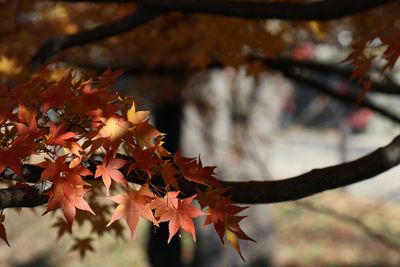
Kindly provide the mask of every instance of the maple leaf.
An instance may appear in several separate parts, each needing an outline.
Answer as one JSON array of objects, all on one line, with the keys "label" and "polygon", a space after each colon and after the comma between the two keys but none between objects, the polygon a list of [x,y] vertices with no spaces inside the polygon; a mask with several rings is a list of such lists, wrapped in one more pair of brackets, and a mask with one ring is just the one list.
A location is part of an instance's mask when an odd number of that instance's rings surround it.
[{"label": "maple leaf", "polygon": [[[114,116],[105,120],[97,134],[94,138],[94,141],[91,141],[92,147],[95,142],[97,138],[99,142],[95,147],[103,146],[107,151],[111,147],[115,151],[121,143],[124,137],[128,136],[129,123],[122,118],[119,118]],[[90,149],[93,150],[94,148]]]},{"label": "maple leaf", "polygon": [[43,215],[58,208],[62,208],[64,216],[71,228],[74,219],[76,215],[76,208],[87,211],[95,215],[95,214],[83,197],[84,194],[90,190],[86,189],[81,186],[76,186],[70,183],[63,180],[59,180],[58,182],[54,184],[52,188],[44,194],[50,195],[49,201],[47,209],[43,214]]},{"label": "maple leaf", "polygon": [[43,168],[44,170],[42,171],[40,181],[47,180],[54,182],[57,182],[60,177],[62,173],[69,170],[69,167],[65,164],[66,156],[59,156],[54,162],[49,159],[46,158],[44,162],[37,164],[38,166]]},{"label": "maple leaf", "polygon": [[175,167],[174,168],[170,162],[167,162],[161,166],[161,170],[160,171],[166,187],[168,190],[171,184],[175,189],[179,189],[177,180],[176,176],[178,172],[177,171]]},{"label": "maple leaf", "polygon": [[240,249],[240,245],[239,244],[238,239],[246,240],[256,242],[256,241],[245,234],[241,228],[240,229],[239,222],[244,218],[246,217],[242,216],[228,216],[226,221],[225,224],[225,233],[228,241],[235,249],[244,261],[245,261]]},{"label": "maple leaf", "polygon": [[63,79],[53,84],[40,93],[40,96],[43,100],[42,108],[45,113],[51,108],[59,108],[65,105],[65,103],[69,100],[73,98],[75,99],[74,95],[70,89],[71,85],[71,76],[69,75]]},{"label": "maple leaf", "polygon": [[54,162],[46,158],[45,161],[37,164],[45,170],[42,171],[40,181],[47,180],[51,181],[53,183],[57,183],[61,179],[70,183],[75,186],[81,186],[86,185],[81,176],[86,176],[93,175],[91,171],[81,165],[76,165],[78,166],[71,167],[66,164],[66,155],[57,158]]},{"label": "maple leaf", "polygon": [[49,135],[45,143],[49,145],[53,145],[51,144],[63,146],[67,140],[68,140],[76,136],[76,133],[72,132],[65,132],[66,128],[67,130],[68,125],[64,123],[57,127],[53,124],[55,123],[50,122],[50,130]]},{"label": "maple leaf", "polygon": [[174,156],[174,161],[178,166],[181,171],[184,178],[190,181],[194,182],[208,186],[210,185],[219,186],[220,182],[215,178],[213,177],[215,166],[211,166],[203,167],[201,162],[200,157],[198,159],[194,158],[190,158],[182,157],[178,151]]},{"label": "maple leaf", "polygon": [[194,224],[192,218],[193,218],[206,214],[198,208],[192,205],[193,200],[197,195],[183,199],[178,198],[179,191],[172,191],[167,193],[163,199],[159,198],[152,202],[152,207],[156,208],[155,216],[159,218],[157,222],[169,222],[169,233],[168,244],[172,238],[178,231],[181,228],[192,235],[194,241],[196,240]]},{"label": "maple leaf", "polygon": [[154,198],[154,195],[148,191],[148,186],[143,184],[137,192],[134,188],[130,190],[126,193],[108,198],[119,204],[115,210],[110,221],[107,226],[111,225],[111,224],[120,219],[125,217],[131,232],[131,237],[133,238],[138,222],[140,217],[152,222],[158,226],[158,224],[152,212],[152,210],[149,204]]},{"label": "maple leaf", "polygon": [[33,153],[33,149],[34,143],[32,139],[25,140],[17,138],[11,145],[8,149],[4,149],[0,148],[0,172],[4,171],[7,166],[18,175],[21,179],[23,178],[22,169],[22,165],[21,161]]},{"label": "maple leaf", "polygon": [[128,121],[134,124],[138,124],[144,121],[149,117],[150,113],[149,111],[136,111],[135,104],[133,101],[132,106],[127,113],[127,117]]},{"label": "maple leaf", "polygon": [[225,233],[225,225],[227,220],[231,217],[238,213],[247,208],[248,207],[241,207],[233,204],[226,198],[221,199],[208,209],[206,218],[204,222],[204,226],[205,226],[211,223],[213,224],[215,229],[219,236],[222,243],[224,243],[223,237]]},{"label": "maple leaf", "polygon": [[135,138],[136,142],[139,146],[141,148],[149,148],[154,146],[155,145],[153,141],[153,139],[155,139],[163,134],[156,129],[151,125],[150,124],[148,120],[143,122],[142,122],[129,129],[130,133],[131,132]]},{"label": "maple leaf", "polygon": [[199,200],[202,206],[208,205],[209,207],[203,226],[205,226],[212,223],[222,243],[224,244],[224,237],[225,235],[228,241],[235,249],[244,261],[243,256],[241,252],[240,247],[238,240],[239,239],[247,240],[255,242],[256,241],[246,235],[240,227],[239,222],[246,216],[237,216],[235,215],[247,208],[248,207],[242,207],[235,205],[226,197],[222,195],[227,189],[221,188],[217,188],[215,189],[209,189],[205,192],[199,194]]},{"label": "maple leaf", "polygon": [[113,71],[112,70],[108,68],[108,69],[103,72],[103,74],[99,77],[100,85],[98,86],[107,88],[114,84],[115,84],[116,80],[125,73],[125,71],[124,69],[120,69]]},{"label": "maple leaf", "polygon": [[96,171],[95,174],[95,178],[102,177],[102,179],[107,191],[107,195],[109,195],[109,189],[111,185],[111,180],[113,180],[126,186],[127,186],[127,182],[123,175],[118,169],[122,168],[125,164],[126,166],[127,161],[122,159],[115,159],[109,160],[105,159],[103,159],[102,165],[97,165]]},{"label": "maple leaf", "polygon": [[74,238],[75,242],[73,246],[71,247],[70,251],[78,251],[81,258],[83,258],[86,254],[88,251],[95,252],[95,251],[91,243],[92,243],[93,239],[91,238],[81,238],[83,239],[78,238]]},{"label": "maple leaf", "polygon": [[135,161],[135,162],[129,165],[129,173],[137,168],[146,173],[149,179],[152,175],[152,168],[159,166],[163,161],[163,160],[157,157],[155,153],[155,152],[157,148],[155,145],[154,147],[143,150],[139,147],[129,146],[128,148],[130,153],[134,157]]},{"label": "maple leaf", "polygon": [[111,118],[106,119],[103,126],[100,130],[98,134],[99,137],[106,138],[110,139],[111,142],[115,142],[119,140],[128,132],[128,128],[129,126],[127,122],[121,118],[113,117],[109,117]]},{"label": "maple leaf", "polygon": [[26,106],[25,106],[21,104],[18,107],[18,116],[19,122],[15,122],[14,124],[20,137],[24,137],[25,138],[28,136],[33,136],[30,138],[35,138],[41,135],[37,128],[36,116],[36,112],[28,110]]}]

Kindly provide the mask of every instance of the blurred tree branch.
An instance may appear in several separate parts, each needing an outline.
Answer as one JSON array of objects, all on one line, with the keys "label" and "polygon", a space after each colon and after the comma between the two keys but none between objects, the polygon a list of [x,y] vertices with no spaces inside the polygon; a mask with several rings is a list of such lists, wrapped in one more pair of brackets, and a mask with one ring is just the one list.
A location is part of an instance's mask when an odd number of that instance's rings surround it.
[{"label": "blurred tree branch", "polygon": [[300,201],[295,203],[296,204],[311,211],[319,214],[323,214],[334,219],[336,219],[349,225],[355,227],[365,233],[369,237],[381,243],[387,247],[396,251],[400,251],[400,243],[396,239],[392,238],[393,234],[389,233],[384,234],[374,229],[367,224],[362,220],[344,213],[343,212],[339,212],[331,208],[322,206],[320,205],[316,205],[309,201]]},{"label": "blurred tree branch", "polygon": [[[178,11],[187,14],[197,13],[251,19],[272,19],[295,20],[313,20],[322,21],[336,19],[368,10],[393,1],[395,0],[362,0],[343,2],[339,4],[334,0],[330,0],[302,3],[261,2],[221,0],[206,0],[202,1],[194,0],[135,0],[133,1],[106,1],[117,3],[126,2],[136,3],[137,9],[134,13],[113,22],[99,26],[93,29],[69,35],[51,38],[42,44],[36,51],[31,60],[31,65],[35,68],[43,64],[53,55],[63,50],[76,46],[90,43],[123,33],[143,25],[157,17],[173,11]],[[94,2],[105,3],[105,1],[73,1],[64,0],[67,2]]]},{"label": "blurred tree branch", "polygon": [[158,13],[146,9],[138,6],[137,10],[133,13],[110,23],[98,26],[92,29],[80,32],[75,34],[51,38],[44,42],[35,52],[31,60],[31,66],[35,69],[46,62],[50,57],[61,51],[71,47],[78,46],[102,40],[106,38],[120,34],[142,25],[158,16]]}]

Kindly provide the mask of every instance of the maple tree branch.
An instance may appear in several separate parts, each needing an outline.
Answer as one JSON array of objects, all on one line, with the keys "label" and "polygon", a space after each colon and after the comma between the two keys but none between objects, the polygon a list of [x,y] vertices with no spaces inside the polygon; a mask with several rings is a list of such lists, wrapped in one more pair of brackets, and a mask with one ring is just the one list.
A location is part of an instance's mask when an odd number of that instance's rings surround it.
[{"label": "maple tree branch", "polygon": [[400,164],[400,134],[391,143],[355,160],[348,162],[320,169],[315,169],[311,171],[292,178],[282,180],[270,181],[231,182],[224,182],[225,185],[230,187],[229,193],[234,202],[251,204],[272,203],[296,200],[316,194],[324,191],[338,188],[369,179],[390,169]]},{"label": "maple tree branch", "polygon": [[89,30],[83,31],[75,34],[56,37],[49,39],[40,46],[34,54],[31,60],[31,67],[34,69],[45,63],[47,59],[59,52],[68,48],[95,42],[105,39],[109,37],[123,33],[146,23],[159,15],[157,12],[148,10],[140,5],[138,5],[135,12],[110,23],[104,24]]},{"label": "maple tree branch", "polygon": [[39,194],[38,190],[32,187],[25,188],[14,188],[0,189],[0,209],[19,207],[34,207],[42,205],[48,202],[48,196]]},{"label": "maple tree branch", "polygon": [[[400,135],[393,139],[391,143],[353,161],[315,170],[287,179],[271,181],[254,181],[234,182],[222,181],[223,185],[229,188],[227,192],[233,202],[247,204],[263,204],[281,202],[296,200],[306,197],[328,190],[334,189],[369,179],[390,169],[400,164]],[[40,205],[46,203],[47,197],[39,194],[37,190],[30,188],[9,188],[7,189],[0,189],[0,209],[12,207],[31,207]],[[31,175],[31,177],[24,177],[28,180],[33,181],[40,179],[40,167],[29,165],[24,165],[26,169],[37,168],[30,173],[25,172],[24,175]],[[181,191],[186,194],[191,194],[196,193],[195,188],[202,187],[191,183],[190,186],[181,187]],[[132,176],[128,177],[130,182],[141,183],[144,181]],[[92,177],[85,177],[85,179],[95,179]],[[0,175],[4,178],[4,172]]]}]

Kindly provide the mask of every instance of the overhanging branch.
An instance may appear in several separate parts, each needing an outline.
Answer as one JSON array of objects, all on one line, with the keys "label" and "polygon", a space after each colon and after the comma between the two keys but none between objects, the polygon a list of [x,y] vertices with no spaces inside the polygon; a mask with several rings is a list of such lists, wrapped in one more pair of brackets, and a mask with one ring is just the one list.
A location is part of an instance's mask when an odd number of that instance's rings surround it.
[{"label": "overhanging branch", "polygon": [[[353,161],[324,168],[319,169],[315,169],[307,173],[288,179],[272,181],[223,182],[223,184],[229,188],[228,193],[234,202],[246,204],[263,204],[281,202],[296,200],[316,194],[324,191],[341,187],[372,178],[379,174],[383,173],[400,164],[400,134],[391,143],[384,147],[379,148],[371,153]],[[0,209],[15,207],[31,207],[40,205],[46,203],[47,197],[39,194],[35,189],[30,188],[10,189],[0,189]],[[191,194],[195,193],[195,187],[192,183],[190,186],[182,187],[181,190],[186,194]],[[32,172],[32,180],[38,179],[39,174],[36,170]],[[138,180],[133,177],[128,179],[132,182],[143,183],[143,180]],[[28,164],[24,167],[30,168]],[[87,177],[89,180],[94,178]]]}]

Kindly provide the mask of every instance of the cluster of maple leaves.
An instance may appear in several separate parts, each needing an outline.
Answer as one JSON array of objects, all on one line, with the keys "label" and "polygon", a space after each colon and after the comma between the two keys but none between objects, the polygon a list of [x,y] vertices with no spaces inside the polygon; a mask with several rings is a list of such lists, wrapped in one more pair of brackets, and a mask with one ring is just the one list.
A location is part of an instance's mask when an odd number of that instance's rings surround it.
[{"label": "cluster of maple leaves", "polygon": [[[106,226],[125,218],[133,237],[140,217],[156,226],[163,222],[169,222],[169,241],[181,228],[196,238],[193,218],[205,216],[204,225],[213,224],[222,242],[225,236],[241,256],[238,239],[252,240],[239,228],[239,222],[245,217],[236,215],[245,208],[234,205],[226,194],[226,190],[214,176],[214,167],[205,167],[199,158],[185,158],[178,153],[171,155],[163,146],[163,135],[149,123],[149,111],[138,111],[132,98],[123,96],[110,90],[116,78],[121,75],[121,71],[114,72],[108,71],[98,78],[83,81],[70,74],[55,80],[50,71],[44,71],[26,83],[9,88],[5,86],[0,88],[0,173],[11,169],[18,178],[18,183],[11,186],[24,187],[41,185],[43,193],[49,197],[46,213],[59,209],[63,212],[70,231],[78,209],[96,215],[88,200],[93,187],[93,183],[101,179],[106,190],[106,198],[118,204]],[[34,185],[27,177],[23,178],[22,165],[30,162],[33,157],[41,157],[39,163],[33,164],[43,169],[39,178]],[[8,244],[2,216],[0,218],[0,237]],[[118,194],[110,197],[110,190],[115,184],[119,185]],[[191,189],[192,194],[180,189],[182,186]],[[98,208],[96,213],[106,212]]]}]

